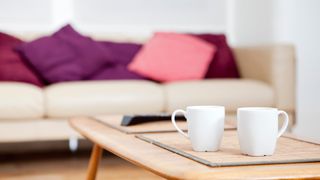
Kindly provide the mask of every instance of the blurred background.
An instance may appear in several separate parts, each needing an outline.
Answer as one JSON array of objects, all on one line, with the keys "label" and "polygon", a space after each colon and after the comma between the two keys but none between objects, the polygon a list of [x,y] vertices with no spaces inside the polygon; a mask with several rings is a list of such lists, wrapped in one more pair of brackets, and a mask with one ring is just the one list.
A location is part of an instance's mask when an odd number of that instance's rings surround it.
[{"label": "blurred background", "polygon": [[317,43],[320,42],[320,23],[318,19],[320,15],[320,1],[316,0],[261,0],[257,1],[251,0],[172,0],[168,1],[160,0],[45,0],[0,0],[0,30],[13,34],[40,33],[50,33],[69,22],[82,33],[99,34],[104,33],[140,35],[147,36],[156,31],[202,32],[225,33],[228,37],[229,43],[233,46],[243,46],[256,44],[291,43],[295,45],[297,56],[296,68],[297,72],[297,92],[296,96],[297,104],[297,123],[293,130],[296,133],[313,138],[320,139],[320,94],[320,49]]}]

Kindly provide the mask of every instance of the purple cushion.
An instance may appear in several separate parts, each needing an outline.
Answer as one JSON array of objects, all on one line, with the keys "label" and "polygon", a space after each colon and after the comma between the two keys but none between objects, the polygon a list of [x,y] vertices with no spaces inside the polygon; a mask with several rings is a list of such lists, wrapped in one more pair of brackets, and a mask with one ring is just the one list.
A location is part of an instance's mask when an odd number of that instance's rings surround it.
[{"label": "purple cushion", "polygon": [[110,57],[114,64],[105,66],[99,71],[89,78],[91,80],[111,80],[132,79],[145,79],[144,77],[128,70],[127,66],[131,61],[135,55],[140,49],[142,46],[141,44],[129,43],[121,43],[106,41],[101,41],[103,42],[99,42],[104,46],[104,48],[113,53],[110,53]]},{"label": "purple cushion", "polygon": [[119,64],[118,65],[114,65],[110,67],[108,67],[100,71],[89,79],[92,80],[120,80],[137,79],[147,79],[133,72],[129,71],[128,72],[127,66],[126,66]]},{"label": "purple cushion", "polygon": [[19,55],[14,49],[14,47],[23,43],[23,41],[9,35],[2,33],[0,33],[0,81],[13,81],[24,82],[34,84],[38,86],[43,86],[43,84],[40,79],[34,71],[26,64],[25,63],[23,57],[19,56]]},{"label": "purple cushion", "polygon": [[112,53],[110,56],[116,64],[119,64],[128,65],[136,54],[141,48],[142,46],[141,44],[131,43],[118,42],[104,41],[99,42],[104,46],[104,48],[108,50]]},{"label": "purple cushion", "polygon": [[50,36],[41,38],[31,42],[23,44],[16,49],[24,56],[35,69],[49,84],[64,81],[70,81],[86,79],[93,74],[103,66],[108,64],[112,64],[112,58],[109,57],[111,52],[102,46],[101,43],[94,41],[91,38],[83,36],[74,30],[69,24]]},{"label": "purple cushion", "polygon": [[195,36],[210,43],[215,45],[217,49],[216,53],[212,60],[210,65],[209,66],[206,76],[206,78],[239,78],[239,74],[236,63],[231,48],[228,46],[227,41],[225,35],[221,34],[201,34],[195,35],[194,33],[194,37]]}]

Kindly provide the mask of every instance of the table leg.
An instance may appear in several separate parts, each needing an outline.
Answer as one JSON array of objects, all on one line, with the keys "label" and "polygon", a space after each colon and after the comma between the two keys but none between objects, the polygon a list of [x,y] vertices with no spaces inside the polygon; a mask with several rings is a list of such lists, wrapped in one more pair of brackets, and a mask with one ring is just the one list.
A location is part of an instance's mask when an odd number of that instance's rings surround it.
[{"label": "table leg", "polygon": [[92,149],[91,155],[88,168],[87,176],[87,180],[95,180],[100,159],[101,159],[102,152],[102,148],[99,145],[95,144],[94,145]]}]

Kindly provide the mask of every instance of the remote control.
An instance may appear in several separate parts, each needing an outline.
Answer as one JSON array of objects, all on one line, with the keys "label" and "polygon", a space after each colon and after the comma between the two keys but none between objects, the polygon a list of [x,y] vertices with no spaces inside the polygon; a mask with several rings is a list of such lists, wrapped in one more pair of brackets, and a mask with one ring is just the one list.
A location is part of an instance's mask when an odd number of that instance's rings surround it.
[{"label": "remote control", "polygon": [[[154,114],[152,115],[124,115],[121,122],[121,126],[127,126],[139,124],[148,122],[159,121],[166,121],[171,120],[171,114]],[[174,118],[177,120],[185,120],[185,117],[182,115],[178,115]]]}]

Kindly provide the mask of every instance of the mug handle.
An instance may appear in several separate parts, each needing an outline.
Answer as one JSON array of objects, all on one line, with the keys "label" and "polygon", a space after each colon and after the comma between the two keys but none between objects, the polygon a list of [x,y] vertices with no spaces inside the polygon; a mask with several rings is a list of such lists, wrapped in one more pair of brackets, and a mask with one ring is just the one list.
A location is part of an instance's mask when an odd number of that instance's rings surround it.
[{"label": "mug handle", "polygon": [[280,130],[279,130],[277,138],[279,138],[285,131],[288,125],[289,121],[289,117],[287,113],[285,111],[279,110],[278,113],[278,117],[280,115],[284,115],[285,117],[284,123],[283,124]]},{"label": "mug handle", "polygon": [[172,113],[171,120],[174,126],[180,134],[182,134],[184,137],[189,138],[189,135],[181,130],[177,125],[176,122],[175,117],[177,113],[182,113],[186,118],[186,111],[179,109],[177,110],[176,110]]}]

